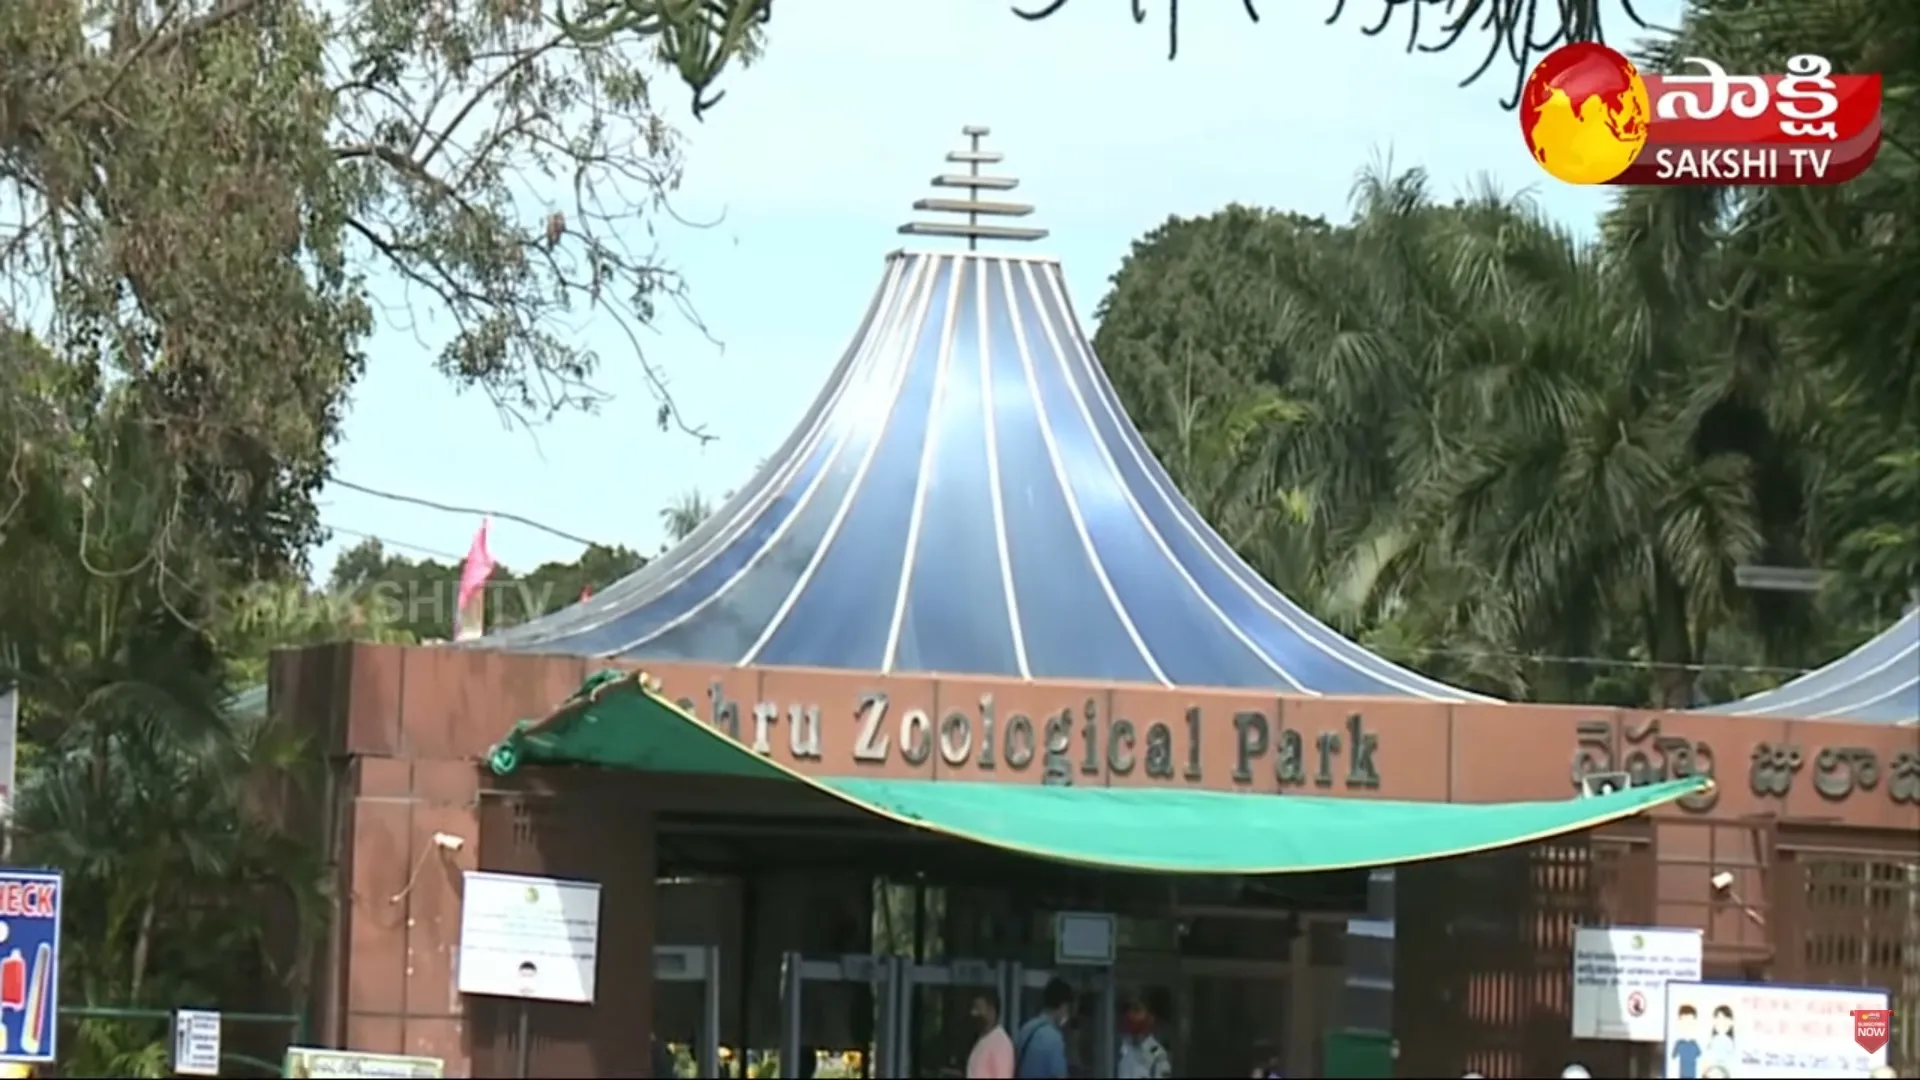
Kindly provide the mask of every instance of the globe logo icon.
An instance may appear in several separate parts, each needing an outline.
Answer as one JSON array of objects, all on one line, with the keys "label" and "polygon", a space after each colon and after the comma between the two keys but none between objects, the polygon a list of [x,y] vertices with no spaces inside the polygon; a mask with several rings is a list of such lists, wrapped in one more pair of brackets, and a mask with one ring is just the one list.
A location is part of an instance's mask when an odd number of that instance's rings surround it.
[{"label": "globe logo icon", "polygon": [[1595,42],[1567,44],[1544,57],[1528,76],[1517,111],[1523,136],[1534,158],[1547,173],[1567,183],[1588,185],[1609,183],[1624,174],[1645,147],[1651,110],[1647,88],[1635,65],[1619,52]]}]

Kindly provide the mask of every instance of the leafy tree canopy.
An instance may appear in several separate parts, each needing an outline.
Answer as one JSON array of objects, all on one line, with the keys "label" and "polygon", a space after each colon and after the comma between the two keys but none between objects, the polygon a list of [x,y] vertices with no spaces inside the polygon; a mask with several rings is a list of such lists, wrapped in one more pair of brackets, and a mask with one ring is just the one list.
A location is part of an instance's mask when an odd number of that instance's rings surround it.
[{"label": "leafy tree canopy", "polygon": [[[1244,207],[1168,222],[1135,244],[1101,306],[1097,346],[1132,414],[1187,494],[1257,568],[1330,618],[1399,657],[1496,692],[1562,700],[1677,705],[1754,688],[1770,674],[1819,662],[1882,626],[1920,582],[1920,538],[1912,511],[1920,486],[1920,378],[1912,297],[1920,294],[1913,157],[1920,23],[1912,11],[1849,1],[1802,21],[1769,20],[1745,2],[1703,0],[1656,63],[1696,53],[1759,69],[1794,51],[1824,52],[1843,70],[1882,66],[1888,89],[1883,158],[1861,182],[1838,189],[1647,189],[1625,192],[1602,220],[1599,242],[1579,241],[1519,200],[1488,191],[1448,204],[1433,199],[1421,174],[1364,175],[1345,226]],[[1734,570],[1752,564],[1832,568],[1837,582],[1817,599],[1740,589]]]},{"label": "leafy tree canopy", "polygon": [[[1349,17],[1361,19],[1362,32],[1369,37],[1392,35],[1402,37],[1407,54],[1463,51],[1478,58],[1460,83],[1464,88],[1490,73],[1512,78],[1512,89],[1503,105],[1511,109],[1517,102],[1524,79],[1538,58],[1564,43],[1604,40],[1609,25],[1615,30],[1648,27],[1631,0],[1612,5],[1602,0],[1568,0],[1546,5],[1537,0],[1377,0],[1378,6],[1333,0],[1325,21],[1329,26]],[[1167,0],[1162,13],[1168,60],[1179,56],[1182,11],[1178,0]],[[1014,6],[1014,13],[1028,22],[1053,18],[1067,7],[1070,0],[1045,0],[1030,7]],[[1152,16],[1144,0],[1131,0],[1131,18],[1142,25]],[[1253,24],[1262,21],[1256,0],[1241,0],[1241,14]],[[1225,5],[1207,5],[1209,14],[1218,15]]]},{"label": "leafy tree canopy", "polygon": [[[574,331],[590,312],[628,329],[632,356],[657,391],[659,424],[686,430],[635,331],[685,300],[652,232],[680,178],[679,142],[654,105],[682,82],[709,105],[725,68],[753,57],[766,1],[588,3],[559,17],[523,0],[120,0],[97,5],[21,0],[0,6],[0,685],[18,686],[25,710],[15,858],[66,868],[75,898],[63,977],[69,1000],[114,1005],[302,1003],[304,941],[285,954],[264,952],[269,926],[321,932],[324,863],[278,812],[321,785],[307,746],[260,710],[229,708],[231,693],[262,678],[268,648],[350,635],[395,640],[446,634],[423,592],[411,619],[383,622],[384,608],[309,595],[306,558],[322,534],[314,503],[355,380],[369,363],[405,362],[366,349],[376,326],[414,330],[454,386],[488,394],[509,416],[530,421],[595,404],[602,361]],[[165,1032],[101,1020],[72,1033],[63,1067],[75,1075],[162,1075],[166,1068]],[[492,595],[557,605],[639,563],[615,549],[570,566],[543,567]]]},{"label": "leafy tree canopy", "polygon": [[[266,584],[243,593],[230,617],[240,655],[255,655],[245,644],[255,638],[281,645],[343,639],[423,643],[452,637],[462,567],[459,562],[410,557],[392,550],[375,538],[341,552],[324,587],[316,589],[302,583]],[[561,609],[639,569],[647,560],[629,548],[593,546],[572,562],[547,562],[524,574],[497,564],[483,591],[488,629],[504,628]]]}]

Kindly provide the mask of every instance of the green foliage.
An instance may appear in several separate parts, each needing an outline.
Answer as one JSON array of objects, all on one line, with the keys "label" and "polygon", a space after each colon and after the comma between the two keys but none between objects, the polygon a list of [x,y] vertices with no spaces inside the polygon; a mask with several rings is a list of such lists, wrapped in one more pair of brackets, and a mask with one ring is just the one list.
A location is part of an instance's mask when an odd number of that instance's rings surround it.
[{"label": "green foliage", "polygon": [[574,20],[560,9],[556,19],[577,42],[604,42],[625,36],[656,39],[660,57],[673,66],[693,92],[692,109],[696,118],[718,103],[723,93],[707,93],[733,58],[747,59],[756,53],[760,43],[760,30],[771,18],[773,0],[591,0]]},{"label": "green foliage", "polygon": [[[1336,0],[1327,6],[1329,26],[1358,10],[1361,30],[1369,38],[1391,33],[1409,55],[1463,51],[1475,60],[1460,84],[1467,87],[1489,74],[1511,80],[1512,91],[1505,104],[1509,109],[1517,102],[1524,79],[1539,58],[1566,42],[1602,40],[1612,31],[1647,27],[1630,0],[1622,0],[1617,15],[1610,15],[1605,0],[1566,0],[1550,5],[1531,0],[1524,3],[1450,3],[1436,10],[1428,4],[1383,0],[1377,8]],[[1163,8],[1168,60],[1178,58],[1182,22],[1178,0],[1167,0]],[[1014,14],[1027,21],[1045,20],[1065,10],[1070,0],[1040,0],[1030,8],[1014,7]],[[1150,12],[1143,0],[1132,0],[1131,13],[1135,24],[1146,23]],[[1256,0],[1241,0],[1242,14],[1254,24],[1261,21]],[[1205,5],[1208,14],[1218,15],[1226,5]]]},{"label": "green foliage", "polygon": [[633,356],[658,397],[661,426],[679,423],[664,381],[635,331],[652,322],[663,302],[689,314],[678,278],[652,251],[653,221],[680,180],[679,140],[653,109],[650,67],[658,41],[649,34],[582,35],[554,25],[538,4],[519,0],[350,0],[334,18],[333,34],[353,47],[324,76],[335,105],[333,158],[349,197],[343,233],[358,267],[403,283],[401,303],[383,305],[392,322],[428,337],[427,320],[452,324],[452,336],[439,334],[439,367],[460,385],[481,389],[513,417],[544,416],[567,407],[591,407],[601,399],[591,382],[602,358],[579,342],[579,317],[594,311],[622,326]]},{"label": "green foliage", "polygon": [[[651,249],[651,228],[680,176],[676,137],[653,111],[651,78],[663,53],[704,94],[728,61],[751,58],[758,28],[700,37],[717,5],[674,5],[669,26],[628,25],[588,40],[523,0],[117,0],[103,5],[24,0],[0,7],[0,314],[0,685],[19,684],[25,712],[16,858],[63,867],[70,882],[63,990],[69,1004],[301,1006],[307,983],[287,928],[311,932],[325,899],[319,854],[282,816],[314,795],[307,748],[259,713],[231,714],[228,695],[262,680],[270,648],[349,637],[402,641],[447,634],[453,588],[440,617],[394,611],[392,586],[433,576],[417,565],[363,566],[356,596],[319,595],[306,586],[308,553],[322,537],[314,502],[376,318],[429,331],[443,372],[520,418],[594,404],[599,357],[579,343],[578,319],[594,311],[627,329],[665,428],[680,423],[662,377],[631,333],[683,299],[679,281]],[[500,623],[559,606],[639,565],[633,553],[613,549],[538,570],[489,595]],[[160,1075],[168,1033],[142,1023],[94,1019],[70,1031],[68,1075]]]},{"label": "green foliage", "polygon": [[[153,1006],[230,1001],[243,988],[299,1004],[299,966],[326,926],[321,858],[304,837],[293,836],[276,812],[290,791],[311,793],[317,767],[296,738],[262,714],[218,716],[215,731],[183,736],[179,717],[130,698],[111,703],[117,723],[111,736],[55,741],[23,787],[16,816],[16,857],[30,865],[57,865],[67,874],[66,915],[72,928],[63,951],[62,986],[65,1001]],[[150,1024],[88,1019],[63,1050],[63,1068],[69,1075],[165,1075],[167,1032]]]},{"label": "green foliage", "polygon": [[[315,618],[335,637],[345,636],[360,640],[429,641],[451,637],[461,568],[458,564],[411,558],[388,551],[378,540],[368,540],[340,554],[324,591],[303,590],[297,599],[270,597],[304,611],[325,613]],[[573,562],[547,562],[522,575],[502,565],[496,566],[483,594],[489,629],[506,628],[575,603],[588,591],[597,591],[639,569],[646,560],[628,548],[592,546]]]},{"label": "green foliage", "polygon": [[[1419,173],[1363,175],[1347,226],[1234,206],[1205,219],[1169,221],[1135,246],[1102,305],[1097,347],[1145,436],[1201,511],[1267,576],[1370,644],[1457,682],[1540,699],[1674,705],[1756,689],[1760,680],[1725,669],[1794,668],[1823,660],[1878,628],[1920,580],[1920,458],[1915,457],[1920,375],[1913,351],[1920,262],[1913,259],[1910,164],[1894,164],[1894,185],[1866,182],[1843,189],[1652,189],[1626,192],[1602,221],[1602,242],[1580,243],[1519,200],[1488,191],[1440,205]],[[1792,52],[1823,51],[1850,71],[1870,40],[1882,41],[1890,98],[1902,101],[1920,77],[1915,16],[1859,4],[1785,21],[1747,5],[1710,0],[1692,9],[1678,52],[1763,70]],[[1737,588],[1733,569],[1744,564],[1833,567],[1839,586],[1814,599]],[[1913,113],[1889,104],[1888,138],[1902,142]],[[1247,425],[1265,403],[1283,403],[1282,421]],[[1273,513],[1280,492],[1301,512]]]},{"label": "green foliage", "polygon": [[678,496],[660,511],[661,521],[667,533],[668,543],[676,543],[687,538],[712,514],[712,507],[698,490],[688,490]]}]

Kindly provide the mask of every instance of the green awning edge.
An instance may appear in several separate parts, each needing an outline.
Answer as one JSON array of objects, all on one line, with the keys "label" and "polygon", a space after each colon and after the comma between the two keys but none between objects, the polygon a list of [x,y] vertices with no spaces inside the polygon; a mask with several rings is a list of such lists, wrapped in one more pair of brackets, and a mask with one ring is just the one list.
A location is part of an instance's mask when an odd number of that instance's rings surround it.
[{"label": "green awning edge", "polygon": [[1590,798],[1495,804],[1428,803],[1292,794],[1273,796],[1179,788],[1054,786],[966,781],[809,776],[765,757],[705,723],[660,694],[657,681],[642,673],[599,672],[548,718],[521,722],[487,755],[490,768],[504,776],[527,764],[574,765],[785,780],[799,784],[884,821],[1029,857],[1099,869],[1172,874],[1268,875],[1353,869],[1456,857],[1546,840],[1597,827],[1712,790],[1710,777],[1690,777]]},{"label": "green awning edge", "polygon": [[596,766],[605,768],[741,776],[768,779],[804,780],[808,779],[765,758],[716,731],[659,693],[659,681],[645,672],[608,669],[593,674],[547,718],[518,721],[506,737],[487,751],[487,766],[498,776],[507,776],[526,764]]}]

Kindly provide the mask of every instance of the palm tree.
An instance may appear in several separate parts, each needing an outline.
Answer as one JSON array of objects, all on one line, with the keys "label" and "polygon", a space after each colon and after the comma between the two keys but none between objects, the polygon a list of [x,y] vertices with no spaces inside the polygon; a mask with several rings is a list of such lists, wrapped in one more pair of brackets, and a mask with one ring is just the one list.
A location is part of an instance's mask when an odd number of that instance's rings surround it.
[{"label": "palm tree", "polygon": [[[58,866],[65,872],[69,935],[62,955],[61,990],[72,1004],[169,1008],[181,1001],[215,1002],[287,995],[300,1007],[305,959],[324,924],[323,853],[299,839],[280,815],[291,785],[308,785],[315,762],[300,738],[261,709],[211,709],[190,724],[166,704],[125,693],[100,702],[90,722],[113,724],[110,737],[66,740],[44,749],[22,787],[15,821],[16,855],[28,865]],[[169,1039],[146,1023],[90,1018],[62,1046],[63,1068],[76,1075],[167,1076]],[[296,947],[283,949],[288,924],[299,929]]]},{"label": "palm tree", "polygon": [[660,510],[660,519],[672,543],[676,543],[691,535],[712,512],[707,500],[698,490],[690,489],[676,497],[674,501]]},{"label": "palm tree", "polygon": [[[1164,403],[1140,403],[1158,430],[1150,436],[1185,491],[1252,562],[1341,624],[1403,652],[1432,644],[1472,658],[1448,672],[1480,684],[1551,697],[1580,696],[1592,673],[1515,665],[1517,654],[1629,653],[1659,673],[1654,685],[1621,690],[1686,705],[1709,635],[1770,599],[1734,589],[1734,566],[1808,548],[1806,498],[1819,464],[1807,403],[1817,399],[1817,379],[1737,308],[1716,309],[1698,298],[1718,293],[1735,253],[1723,248],[1676,281],[1630,244],[1581,244],[1522,202],[1485,190],[1452,205],[1436,205],[1420,172],[1374,172],[1357,184],[1355,224],[1266,259],[1258,275],[1271,295],[1255,332],[1271,355],[1249,387],[1224,386],[1215,396],[1287,403],[1287,424],[1247,426],[1216,408],[1198,425]],[[1115,381],[1138,392],[1172,379],[1122,371]],[[1303,522],[1270,513],[1280,493],[1310,511]],[[1273,558],[1277,543],[1312,543],[1294,559]],[[1764,620],[1789,640],[1794,618]]]},{"label": "palm tree", "polygon": [[1774,445],[1767,432],[1756,445],[1721,446],[1701,441],[1721,401],[1701,380],[1696,366],[1709,332],[1695,321],[1655,318],[1659,300],[1634,289],[1633,265],[1594,245],[1581,245],[1526,206],[1488,193],[1452,208],[1434,208],[1406,176],[1362,180],[1362,251],[1382,285],[1400,298],[1376,297],[1400,347],[1392,357],[1413,368],[1387,378],[1431,393],[1395,426],[1392,473],[1401,492],[1381,524],[1405,538],[1397,586],[1440,567],[1472,566],[1487,578],[1462,615],[1479,628],[1503,627],[1516,653],[1549,643],[1556,655],[1592,655],[1624,618],[1635,655],[1655,666],[1658,702],[1688,705],[1705,634],[1745,598],[1732,589],[1732,569],[1766,547],[1756,492],[1756,458]]},{"label": "palm tree", "polygon": [[[13,857],[20,863],[59,867],[67,882],[61,980],[68,1005],[169,1008],[183,1001],[299,1000],[306,946],[276,955],[268,931],[284,935],[283,914],[308,931],[318,926],[322,853],[296,839],[278,814],[298,803],[288,786],[319,761],[260,708],[238,713],[225,705],[238,646],[260,643],[244,626],[271,617],[305,619],[306,606],[233,601],[241,578],[213,540],[182,524],[179,472],[124,394],[41,409],[36,397],[59,383],[0,385],[0,453],[11,459],[0,540],[0,684],[18,685],[23,708],[19,791],[13,823]],[[167,1034],[140,1023],[89,1019],[62,1046],[62,1067],[79,1075],[166,1075]],[[0,382],[31,369],[0,364]]]},{"label": "palm tree", "polygon": [[1651,189],[1632,193],[1615,222],[1621,245],[1642,249],[1649,264],[1680,270],[1676,277],[1700,279],[1700,261],[1732,252],[1738,261],[1718,274],[1719,290],[1687,300],[1744,315],[1746,328],[1768,327],[1773,340],[1749,332],[1746,363],[1723,374],[1750,385],[1791,350],[1821,375],[1801,388],[1813,399],[1791,403],[1803,413],[1844,413],[1849,422],[1825,424],[1818,434],[1828,478],[1812,492],[1809,512],[1829,522],[1833,546],[1804,554],[1832,559],[1851,605],[1887,616],[1920,580],[1920,532],[1887,526],[1911,518],[1894,505],[1912,489],[1915,465],[1899,450],[1920,444],[1920,319],[1914,319],[1912,298],[1920,293],[1920,14],[1905,6],[1834,0],[1785,12],[1743,0],[1693,0],[1676,38],[1644,57],[1654,70],[1670,69],[1682,55],[1713,56],[1737,70],[1777,70],[1785,57],[1806,52],[1827,57],[1838,71],[1880,71],[1884,82],[1881,149],[1867,174],[1839,188]]}]

